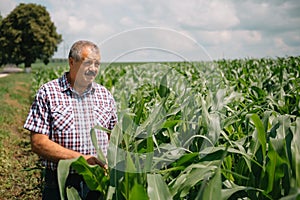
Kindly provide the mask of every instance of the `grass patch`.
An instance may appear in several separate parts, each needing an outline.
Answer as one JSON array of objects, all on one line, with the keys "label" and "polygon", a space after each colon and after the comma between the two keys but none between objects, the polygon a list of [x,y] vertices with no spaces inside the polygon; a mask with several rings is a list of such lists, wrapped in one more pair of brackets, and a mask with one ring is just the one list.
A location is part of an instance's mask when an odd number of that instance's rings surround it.
[{"label": "grass patch", "polygon": [[31,102],[30,97],[30,92],[31,74],[21,73],[14,73],[0,79],[0,145],[0,191],[1,195],[0,199],[38,199],[41,197],[40,182],[40,170],[27,170],[35,167],[38,159],[37,155],[36,155],[31,152],[30,141],[30,136],[29,132],[23,129],[23,125],[29,110]]}]

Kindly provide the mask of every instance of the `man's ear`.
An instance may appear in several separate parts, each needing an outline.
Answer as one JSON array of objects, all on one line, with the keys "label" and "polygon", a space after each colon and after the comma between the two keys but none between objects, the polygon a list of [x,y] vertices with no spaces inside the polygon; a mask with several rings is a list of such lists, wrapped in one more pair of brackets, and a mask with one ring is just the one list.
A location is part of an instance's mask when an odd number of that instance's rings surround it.
[{"label": "man's ear", "polygon": [[68,62],[69,62],[69,66],[72,67],[73,67],[74,61],[75,60],[71,57],[69,57]]}]

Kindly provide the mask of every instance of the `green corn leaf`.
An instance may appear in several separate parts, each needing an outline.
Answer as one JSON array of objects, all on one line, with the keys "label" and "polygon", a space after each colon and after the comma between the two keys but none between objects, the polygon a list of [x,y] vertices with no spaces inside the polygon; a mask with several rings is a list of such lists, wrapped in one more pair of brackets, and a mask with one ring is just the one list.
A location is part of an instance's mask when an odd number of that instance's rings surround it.
[{"label": "green corn leaf", "polygon": [[279,199],[282,200],[300,200],[300,189],[299,188],[297,189],[296,190],[291,192],[292,193],[288,195],[281,198]]},{"label": "green corn leaf", "polygon": [[[203,193],[202,199],[209,200],[221,199],[221,190],[222,186],[221,177],[220,169],[218,168],[213,176],[208,182],[207,186],[205,186]],[[201,190],[199,193],[200,196],[200,192],[202,192]]]},{"label": "green corn leaf", "polygon": [[91,128],[90,132],[92,143],[94,147],[96,150],[98,159],[104,163],[106,163],[106,159],[101,149],[100,147],[99,149],[97,137],[95,131],[95,129],[96,129],[100,130],[105,131],[107,132],[108,130],[110,134],[110,130],[106,129],[103,127],[99,126],[95,126],[94,128]]},{"label": "green corn leaf", "polygon": [[135,124],[140,124],[140,122],[142,118],[143,110],[145,106],[143,105],[145,105],[145,101],[144,98],[141,98],[141,100],[138,105],[137,103],[135,108],[134,108],[136,115],[135,115],[133,120]]},{"label": "green corn leaf", "polygon": [[102,192],[102,193],[106,193],[107,185],[109,181],[109,177],[106,175],[107,173],[103,168],[98,165],[89,165],[85,159],[81,156],[76,160],[72,162],[71,166],[78,174],[82,175],[88,187],[92,190],[96,190]]},{"label": "green corn leaf", "polygon": [[186,165],[186,163],[189,164],[195,159],[198,157],[199,157],[199,153],[197,152],[195,153],[191,153],[185,154],[178,159],[173,165],[177,166]]},{"label": "green corn leaf", "polygon": [[293,141],[292,141],[294,161],[294,171],[296,176],[295,178],[296,180],[296,184],[297,188],[300,188],[300,118],[297,118],[296,120],[296,124]]},{"label": "green corn leaf", "polygon": [[167,185],[164,181],[160,174],[147,174],[147,180],[148,186],[147,190],[150,200],[172,200],[172,196]]},{"label": "green corn leaf", "polygon": [[[153,111],[143,123],[138,127],[134,136],[135,137],[140,137],[140,135],[146,131],[148,135],[149,134],[155,133],[155,132],[157,128],[161,128],[162,124],[163,120],[162,122],[164,111],[164,109],[165,99],[164,99],[155,107]],[[145,136],[142,137],[149,137],[149,135]],[[155,126],[157,122],[158,126]]]},{"label": "green corn leaf", "polygon": [[153,151],[154,153],[154,144],[153,139],[154,135],[147,138],[147,151],[145,164],[144,169],[145,167],[144,171],[147,172],[149,172],[150,171],[152,167],[152,163],[154,154]]},{"label": "green corn leaf", "polygon": [[123,137],[123,133],[119,123],[113,128],[108,148],[107,158],[108,162],[110,168],[114,168],[118,166],[120,163],[124,163],[126,158],[126,152],[121,148],[118,146],[122,143]]},{"label": "green corn leaf", "polygon": [[210,166],[207,162],[207,164],[192,164],[185,168],[176,179],[176,180],[173,185],[172,183],[171,192],[174,197],[177,193],[179,193],[181,198],[185,197],[189,192],[191,188],[204,179],[212,176],[213,172],[216,168],[216,166],[214,166],[213,162],[209,162],[212,164]]},{"label": "green corn leaf", "polygon": [[266,135],[264,127],[262,122],[257,114],[252,114],[251,117],[251,119],[255,126],[257,131],[257,141],[262,148],[263,160],[263,169],[265,169],[265,165],[266,153],[267,148],[266,147],[267,143],[266,139]]},{"label": "green corn leaf", "polygon": [[58,178],[60,194],[62,199],[64,199],[65,194],[64,193],[65,184],[68,176],[70,167],[72,167],[78,174],[82,175],[88,187],[92,190],[97,190],[105,194],[106,193],[106,189],[109,179],[105,174],[108,173],[104,171],[104,169],[97,165],[92,165],[94,166],[89,165],[85,159],[81,156],[79,158],[64,160],[60,160],[58,164]]},{"label": "green corn leaf", "polygon": [[235,193],[240,191],[244,191],[248,188],[244,186],[236,186],[238,187],[227,189],[222,189],[221,192],[222,200],[226,200]]},{"label": "green corn leaf", "polygon": [[[208,147],[201,151],[200,154],[200,155],[204,156],[208,156],[211,160],[216,154],[215,153],[219,151],[222,151],[217,154],[218,155],[220,156],[224,154],[225,148],[228,153],[238,154],[242,155],[250,171],[251,171],[251,165],[250,161],[251,161],[255,163],[260,166],[262,166],[259,163],[252,158],[251,157],[251,156],[246,153],[246,152],[235,149],[230,147],[226,149],[226,147],[220,146],[216,147]],[[210,158],[210,154],[212,154],[212,158]]]},{"label": "green corn leaf", "polygon": [[77,200],[81,200],[80,195],[79,197],[78,191],[73,187],[68,188],[70,187],[66,188],[66,191],[68,199]]},{"label": "green corn leaf", "polygon": [[106,200],[112,200],[113,198],[113,196],[115,192],[115,187],[114,187],[110,185],[108,189]]},{"label": "green corn leaf", "polygon": [[67,178],[69,174],[70,167],[73,162],[77,160],[77,158],[74,159],[62,160],[59,161],[58,165],[57,172],[59,187],[60,197],[61,195],[62,200],[64,200],[65,194],[65,185]]},{"label": "green corn leaf", "polygon": [[167,120],[163,123],[162,128],[173,128],[173,127],[183,121],[181,120]]},{"label": "green corn leaf", "polygon": [[147,200],[149,199],[147,193],[147,191],[146,191],[144,186],[140,184],[136,183],[135,183],[132,188],[129,195],[129,200]]},{"label": "green corn leaf", "polygon": [[129,152],[125,152],[127,153],[126,160],[126,172],[128,172],[132,173],[137,172],[137,170],[131,156],[131,153]]},{"label": "green corn leaf", "polygon": [[284,177],[283,165],[288,164],[287,161],[287,160],[282,159],[280,156],[273,147],[275,142],[281,142],[283,146],[284,140],[276,141],[278,139],[272,139],[271,137],[271,140],[269,144],[269,148],[268,155],[269,161],[266,166],[266,170],[268,175],[268,182],[266,192],[268,193],[272,191],[272,190],[276,190],[276,189],[280,183],[280,179]]},{"label": "green corn leaf", "polygon": [[[230,198],[234,193],[242,191],[247,191],[251,190],[261,192],[263,192],[263,190],[252,187],[241,186],[237,185],[230,181],[227,180],[223,182],[223,184],[226,188],[227,189],[222,189],[221,193],[222,195],[222,200],[226,200]],[[245,198],[247,195],[248,194],[245,194]],[[241,196],[240,198],[242,198]]]},{"label": "green corn leaf", "polygon": [[166,74],[162,77],[159,87],[158,92],[160,97],[163,98],[167,97],[170,92],[170,89],[168,88],[167,81],[167,74]]}]

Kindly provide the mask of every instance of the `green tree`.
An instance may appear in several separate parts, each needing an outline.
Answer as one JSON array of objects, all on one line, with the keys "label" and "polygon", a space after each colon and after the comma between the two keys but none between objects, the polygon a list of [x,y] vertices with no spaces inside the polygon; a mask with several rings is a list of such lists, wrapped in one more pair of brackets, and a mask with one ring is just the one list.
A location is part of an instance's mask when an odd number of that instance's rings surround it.
[{"label": "green tree", "polygon": [[57,49],[58,44],[62,41],[62,36],[56,32],[56,28],[53,22],[52,22],[49,14],[44,6],[31,3],[27,4],[21,3],[6,17],[0,22],[0,65],[9,63],[18,65],[19,64],[24,63],[26,67],[30,67],[37,59],[41,59],[46,65],[49,61],[49,60]]}]

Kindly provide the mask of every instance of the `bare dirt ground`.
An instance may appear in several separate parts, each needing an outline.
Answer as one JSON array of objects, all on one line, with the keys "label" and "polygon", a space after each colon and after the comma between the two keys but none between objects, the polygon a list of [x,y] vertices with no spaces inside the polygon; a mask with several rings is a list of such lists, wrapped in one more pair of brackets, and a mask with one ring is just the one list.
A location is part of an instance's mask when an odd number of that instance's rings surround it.
[{"label": "bare dirt ground", "polygon": [[0,78],[4,77],[8,75],[7,73],[1,73],[0,76]]},{"label": "bare dirt ground", "polygon": [[29,109],[30,103],[29,101],[30,97],[30,80],[29,75],[22,73],[15,73],[22,71],[19,69],[5,69],[5,73],[0,73],[0,75],[7,74],[5,80],[1,78],[0,88],[2,96],[0,100],[1,104],[0,123],[1,127],[0,128],[0,200],[19,199],[40,199],[40,170],[36,169],[37,165],[36,164],[38,159],[36,155],[32,153],[30,145],[30,133],[22,128]]},{"label": "bare dirt ground", "polygon": [[1,78],[13,73],[23,72],[24,70],[24,69],[16,67],[17,66],[12,65],[8,65],[4,67],[0,72],[0,78]]}]

